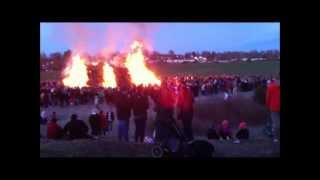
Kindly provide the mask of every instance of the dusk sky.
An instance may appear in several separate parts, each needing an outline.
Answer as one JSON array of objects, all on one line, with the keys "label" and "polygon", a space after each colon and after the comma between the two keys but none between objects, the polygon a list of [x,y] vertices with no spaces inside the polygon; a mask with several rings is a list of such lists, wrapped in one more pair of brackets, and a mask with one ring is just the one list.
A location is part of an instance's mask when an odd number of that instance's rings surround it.
[{"label": "dusk sky", "polygon": [[104,49],[121,51],[130,45],[137,35],[147,41],[152,50],[162,53],[167,53],[170,49],[177,53],[184,53],[188,51],[242,51],[280,49],[280,23],[40,23],[40,43],[41,47],[40,52],[50,53],[55,52],[63,52],[69,49],[73,50],[81,48],[92,55]]}]

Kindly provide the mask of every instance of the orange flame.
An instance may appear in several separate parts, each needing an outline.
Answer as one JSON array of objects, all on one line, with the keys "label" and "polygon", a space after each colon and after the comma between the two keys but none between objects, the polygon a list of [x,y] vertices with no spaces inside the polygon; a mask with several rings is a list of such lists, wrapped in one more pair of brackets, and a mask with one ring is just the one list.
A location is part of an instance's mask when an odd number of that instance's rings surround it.
[{"label": "orange flame", "polygon": [[65,77],[62,82],[63,82],[64,85],[68,87],[81,87],[79,88],[86,86],[89,79],[87,73],[87,68],[84,60],[80,58],[80,55],[77,55],[72,57],[71,61],[68,65],[63,72],[63,73]]},{"label": "orange flame", "polygon": [[103,69],[103,87],[108,88],[108,87],[115,88],[117,85],[115,75],[113,69],[109,64],[105,63],[104,62]]},{"label": "orange flame", "polygon": [[143,85],[145,86],[150,84],[153,85],[155,84],[160,86],[161,82],[155,75],[155,74],[146,67],[144,57],[142,51],[142,44],[135,40],[131,46],[131,51],[127,56],[126,58],[125,65],[128,70],[129,74],[130,74],[132,83],[136,85]]}]

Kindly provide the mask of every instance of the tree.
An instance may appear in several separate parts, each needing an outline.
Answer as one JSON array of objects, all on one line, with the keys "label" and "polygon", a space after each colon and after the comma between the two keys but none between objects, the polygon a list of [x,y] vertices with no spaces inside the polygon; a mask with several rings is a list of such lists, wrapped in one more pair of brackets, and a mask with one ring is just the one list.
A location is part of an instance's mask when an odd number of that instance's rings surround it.
[{"label": "tree", "polygon": [[210,53],[209,51],[202,51],[201,56],[208,58],[209,58],[211,54]]},{"label": "tree", "polygon": [[175,52],[173,50],[169,50],[169,52],[168,53],[171,58],[175,58]]},{"label": "tree", "polygon": [[188,52],[184,54],[184,58],[186,59],[190,59],[191,58],[191,54],[192,53]]},{"label": "tree", "polygon": [[47,60],[48,59],[47,55],[43,52],[41,53],[40,54],[40,60]]}]

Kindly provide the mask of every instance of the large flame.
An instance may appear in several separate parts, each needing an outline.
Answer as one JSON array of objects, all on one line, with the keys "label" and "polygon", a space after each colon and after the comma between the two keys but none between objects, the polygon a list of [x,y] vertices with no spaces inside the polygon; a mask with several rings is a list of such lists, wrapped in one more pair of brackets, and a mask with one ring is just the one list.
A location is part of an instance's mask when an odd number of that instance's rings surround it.
[{"label": "large flame", "polygon": [[87,68],[84,60],[80,58],[80,55],[77,55],[72,57],[71,62],[66,68],[63,73],[64,73],[65,78],[63,80],[63,84],[68,87],[83,87],[87,86],[87,83],[89,79],[87,73]]},{"label": "large flame", "polygon": [[116,79],[113,69],[109,64],[105,63],[104,62],[103,69],[103,87],[108,88],[108,87],[113,88],[117,87]]},{"label": "large flame", "polygon": [[155,84],[160,86],[161,82],[155,75],[155,74],[146,67],[144,57],[142,51],[142,44],[137,41],[133,41],[135,42],[131,45],[131,51],[127,56],[125,63],[125,65],[128,70],[129,74],[130,74],[132,83],[136,85],[143,85],[145,86],[150,84],[153,85]]}]

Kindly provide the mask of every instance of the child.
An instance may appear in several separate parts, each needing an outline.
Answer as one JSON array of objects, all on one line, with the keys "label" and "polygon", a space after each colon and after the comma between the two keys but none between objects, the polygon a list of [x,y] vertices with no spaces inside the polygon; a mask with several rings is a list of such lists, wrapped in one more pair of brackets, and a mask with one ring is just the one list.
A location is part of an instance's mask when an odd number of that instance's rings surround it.
[{"label": "child", "polygon": [[208,139],[219,139],[218,133],[216,131],[214,124],[212,124],[212,126],[208,129],[207,136]]},{"label": "child", "polygon": [[229,121],[227,120],[223,120],[219,129],[219,132],[220,140],[224,139],[229,140],[231,139],[231,130],[229,126]]},{"label": "child", "polygon": [[63,129],[57,124],[57,120],[58,119],[54,118],[50,121],[49,122],[47,126],[47,138],[50,139],[61,139],[63,136]]},{"label": "child", "polygon": [[100,110],[100,112],[98,116],[100,126],[100,130],[102,135],[105,136],[107,131],[108,131],[107,127],[108,123],[106,116],[102,110]]},{"label": "child", "polygon": [[249,139],[249,130],[248,130],[246,122],[242,121],[241,123],[240,121],[239,128],[239,129],[237,133],[236,134],[236,138],[237,138],[235,142],[233,143],[240,143],[240,140],[247,139]]}]

